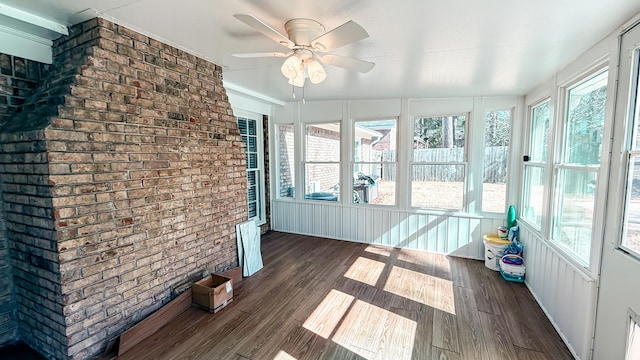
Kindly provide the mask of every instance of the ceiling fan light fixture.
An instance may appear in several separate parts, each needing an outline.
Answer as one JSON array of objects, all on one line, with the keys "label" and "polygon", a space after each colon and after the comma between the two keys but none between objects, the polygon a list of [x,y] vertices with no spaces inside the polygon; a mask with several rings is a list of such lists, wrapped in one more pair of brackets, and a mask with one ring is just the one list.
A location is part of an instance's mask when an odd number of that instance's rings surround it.
[{"label": "ceiling fan light fixture", "polygon": [[301,71],[302,61],[298,56],[292,55],[284,61],[283,66],[282,64],[281,70],[282,74],[289,79],[293,79],[297,77],[299,73],[304,72]]},{"label": "ceiling fan light fixture", "polygon": [[315,60],[312,60],[307,63],[307,72],[311,83],[316,84],[323,82],[326,79],[327,75],[324,69],[319,62]]},{"label": "ceiling fan light fixture", "polygon": [[292,78],[289,79],[288,83],[291,85],[298,87],[302,87],[304,86],[305,78],[305,73],[303,68],[302,71],[299,71],[296,77]]}]

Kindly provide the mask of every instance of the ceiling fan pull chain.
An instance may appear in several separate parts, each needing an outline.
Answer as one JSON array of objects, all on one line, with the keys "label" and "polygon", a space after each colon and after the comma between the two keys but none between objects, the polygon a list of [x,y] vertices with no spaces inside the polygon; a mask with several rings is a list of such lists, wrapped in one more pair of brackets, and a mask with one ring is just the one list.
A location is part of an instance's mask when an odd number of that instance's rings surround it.
[{"label": "ceiling fan pull chain", "polygon": [[295,91],[295,85],[292,85],[292,99],[295,99],[296,98]]},{"label": "ceiling fan pull chain", "polygon": [[305,90],[304,85],[303,83],[302,90],[302,104],[305,104]]}]

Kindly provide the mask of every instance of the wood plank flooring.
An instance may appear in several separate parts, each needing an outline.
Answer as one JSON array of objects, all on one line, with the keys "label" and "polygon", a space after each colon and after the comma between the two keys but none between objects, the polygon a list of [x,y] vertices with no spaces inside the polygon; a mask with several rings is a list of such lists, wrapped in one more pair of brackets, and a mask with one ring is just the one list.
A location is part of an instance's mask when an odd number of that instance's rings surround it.
[{"label": "wood plank flooring", "polygon": [[571,354],[524,285],[504,281],[498,273],[485,268],[483,262],[445,256],[307,236],[272,232],[262,237],[263,269],[234,288],[234,302],[215,315],[194,307],[117,359],[249,359],[256,360],[349,359],[414,360],[499,359],[572,359]]}]

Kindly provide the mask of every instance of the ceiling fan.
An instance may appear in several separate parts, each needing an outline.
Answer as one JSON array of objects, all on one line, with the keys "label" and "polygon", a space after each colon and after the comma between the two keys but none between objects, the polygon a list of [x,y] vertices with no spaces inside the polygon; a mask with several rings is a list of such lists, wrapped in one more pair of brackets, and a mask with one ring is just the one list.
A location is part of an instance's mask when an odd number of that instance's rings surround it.
[{"label": "ceiling fan", "polygon": [[336,66],[364,73],[370,71],[375,65],[374,63],[354,58],[330,54],[327,52],[369,37],[368,33],[359,25],[353,21],[349,21],[332,30],[325,32],[324,26],[315,20],[300,18],[290,20],[285,23],[285,29],[288,36],[282,34],[253,15],[241,14],[235,14],[234,17],[283,46],[288,48],[289,52],[269,52],[233,54],[233,56],[243,58],[266,57],[276,57],[287,58],[280,69],[283,75],[289,79],[289,84],[302,88],[307,76],[314,85],[325,80],[326,74],[321,64]]}]

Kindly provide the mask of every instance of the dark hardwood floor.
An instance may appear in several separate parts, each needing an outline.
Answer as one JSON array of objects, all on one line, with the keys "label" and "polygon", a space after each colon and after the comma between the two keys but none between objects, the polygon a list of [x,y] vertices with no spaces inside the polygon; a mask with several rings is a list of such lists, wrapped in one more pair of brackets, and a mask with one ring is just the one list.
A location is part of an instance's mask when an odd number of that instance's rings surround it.
[{"label": "dark hardwood floor", "polygon": [[280,359],[372,359],[391,360],[414,359],[502,359],[539,360],[572,359],[571,354],[524,285],[504,281],[498,273],[485,268],[483,262],[418,252],[305,236],[271,232],[262,238],[263,269],[234,287],[234,302],[215,315],[193,307],[118,359]]}]

